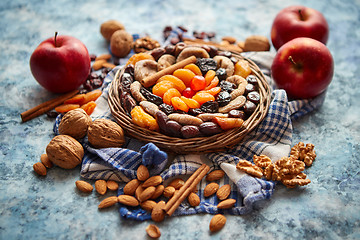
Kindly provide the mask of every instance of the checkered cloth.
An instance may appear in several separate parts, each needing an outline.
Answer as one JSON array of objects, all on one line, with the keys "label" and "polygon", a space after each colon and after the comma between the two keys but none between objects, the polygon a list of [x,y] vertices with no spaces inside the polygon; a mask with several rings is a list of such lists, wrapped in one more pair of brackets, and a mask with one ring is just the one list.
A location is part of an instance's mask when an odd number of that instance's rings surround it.
[{"label": "checkered cloth", "polygon": [[[239,215],[249,213],[258,201],[270,198],[275,188],[275,182],[253,177],[236,169],[236,163],[241,159],[252,161],[253,155],[265,154],[275,161],[284,156],[288,156],[292,142],[292,121],[308,113],[321,106],[325,97],[325,93],[313,99],[289,101],[285,91],[276,89],[270,76],[270,67],[274,54],[269,52],[256,52],[246,53],[246,57],[257,63],[272,87],[272,98],[268,113],[262,122],[239,144],[232,149],[225,152],[204,154],[205,155],[180,155],[173,157],[169,162],[167,154],[160,150],[153,143],[144,143],[134,139],[127,138],[124,148],[115,148],[95,149],[90,146],[85,137],[82,141],[85,151],[81,169],[81,176],[86,179],[111,179],[121,183],[118,194],[122,194],[122,187],[130,180],[136,177],[136,169],[141,164],[148,166],[151,175],[159,174],[163,177],[165,185],[174,178],[180,177],[185,179],[204,163],[210,166],[211,170],[218,169],[224,170],[226,174],[224,178],[218,181],[218,185],[230,184],[232,190],[229,197],[238,200],[233,208],[225,210],[220,210],[216,207],[219,201],[215,195],[211,197],[204,198],[203,191],[207,183],[204,178],[197,187],[201,202],[199,206],[191,207],[186,200],[179,207],[172,216],[205,213],[215,214],[220,213]],[[109,84],[113,79],[116,72],[120,67],[116,67],[106,78],[103,87],[103,93],[97,101],[97,107],[91,116],[93,120],[100,118],[106,118],[114,120],[107,102]],[[122,217],[139,220],[151,219],[150,213],[138,207],[129,207],[120,205],[120,213]],[[58,125],[61,119],[61,115],[59,115],[54,126],[54,132],[58,135]]]}]

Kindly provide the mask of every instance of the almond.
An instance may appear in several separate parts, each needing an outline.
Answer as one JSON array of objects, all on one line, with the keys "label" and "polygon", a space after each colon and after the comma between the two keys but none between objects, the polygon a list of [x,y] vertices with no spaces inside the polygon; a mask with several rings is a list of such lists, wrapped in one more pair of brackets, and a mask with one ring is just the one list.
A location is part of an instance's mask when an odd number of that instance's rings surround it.
[{"label": "almond", "polygon": [[217,183],[213,182],[211,183],[210,183],[205,187],[204,192],[204,196],[207,197],[211,196],[212,195],[217,192],[218,188],[219,190],[219,185]]},{"label": "almond", "polygon": [[151,198],[153,195],[156,189],[154,186],[149,186],[151,187],[148,187],[142,191],[140,195],[139,196],[138,200],[141,202],[145,201]]},{"label": "almond", "polygon": [[181,188],[185,183],[183,179],[179,178],[175,178],[177,179],[172,180],[168,186],[173,186],[176,190]]},{"label": "almond", "polygon": [[163,185],[159,185],[157,186],[156,187],[155,192],[153,194],[151,198],[152,199],[156,199],[162,195],[164,190],[164,186]]},{"label": "almond", "polygon": [[137,170],[137,179],[140,181],[146,181],[149,177],[149,172],[146,166],[142,165],[140,165]]},{"label": "almond", "polygon": [[160,222],[164,220],[165,216],[165,211],[163,210],[166,204],[165,201],[159,201],[154,207],[151,214],[151,219],[156,222]]},{"label": "almond", "polygon": [[38,162],[34,164],[33,167],[34,171],[39,175],[42,176],[46,176],[47,172],[45,165],[41,162]]},{"label": "almond", "polygon": [[46,168],[51,168],[53,167],[53,163],[50,161],[47,154],[42,154],[40,157],[40,161],[43,163]]},{"label": "almond", "polygon": [[151,200],[147,200],[145,201],[140,203],[141,208],[147,211],[150,211],[151,212],[157,203],[155,201]]},{"label": "almond", "polygon": [[231,191],[231,186],[229,184],[225,184],[227,185],[224,185],[217,190],[216,194],[219,200],[223,200],[227,198],[230,195]]},{"label": "almond", "polygon": [[106,193],[107,189],[107,185],[105,180],[97,180],[95,183],[95,188],[97,192],[101,195],[104,195]]},{"label": "almond", "polygon": [[145,188],[149,187],[150,186],[156,186],[160,184],[160,182],[161,184],[163,180],[161,176],[157,175],[158,176],[153,176],[149,178],[144,182],[142,186]]},{"label": "almond", "polygon": [[164,189],[163,194],[164,196],[168,198],[171,198],[174,194],[176,190],[173,186],[168,186]]},{"label": "almond", "polygon": [[95,60],[95,61],[103,59],[106,60],[112,59],[110,58],[112,57],[111,54],[102,54],[98,56],[97,56]]},{"label": "almond", "polygon": [[244,51],[269,51],[270,49],[270,45],[269,40],[264,36],[255,35],[247,37],[244,44]]},{"label": "almond", "polygon": [[108,180],[106,183],[108,189],[112,191],[117,191],[119,187],[118,183],[112,180]]},{"label": "almond", "polygon": [[101,59],[96,61],[95,61],[92,66],[92,67],[95,71],[99,70],[104,66],[102,65],[107,62],[106,61],[105,59]]},{"label": "almond", "polygon": [[225,216],[221,214],[218,214],[214,216],[211,220],[209,226],[209,228],[211,232],[215,232],[221,230],[224,226],[226,223],[226,218]]},{"label": "almond", "polygon": [[237,40],[236,39],[235,37],[229,36],[225,36],[221,38],[223,39],[221,40],[226,41],[231,44],[235,44]]},{"label": "almond", "polygon": [[141,183],[138,179],[134,179],[130,181],[124,186],[123,191],[125,195],[134,195],[136,190]]},{"label": "almond", "polygon": [[154,238],[159,238],[161,235],[161,233],[159,229],[156,225],[152,224],[150,224],[146,227],[146,231],[149,237]]},{"label": "almond", "polygon": [[75,182],[76,186],[79,190],[83,192],[88,193],[93,191],[93,186],[89,183],[85,181],[79,180]]},{"label": "almond", "polygon": [[236,202],[236,200],[234,199],[227,199],[222,201],[217,205],[218,210],[219,209],[227,209],[233,207]]},{"label": "almond", "polygon": [[135,197],[127,195],[120,195],[116,198],[118,198],[118,202],[120,202],[120,203],[125,205],[134,207],[139,205],[139,202]]},{"label": "almond", "polygon": [[200,199],[198,195],[193,192],[189,194],[188,199],[189,204],[194,207],[199,205],[200,203]]},{"label": "almond", "polygon": [[144,189],[141,184],[136,188],[135,195],[135,196],[139,201],[141,193],[145,190]]},{"label": "almond", "polygon": [[210,182],[219,180],[220,179],[225,175],[225,172],[222,170],[215,170],[211,172],[206,176],[206,180]]},{"label": "almond", "polygon": [[101,202],[98,206],[99,209],[107,208],[112,206],[116,204],[118,201],[118,197],[114,196],[113,196],[106,198],[102,201]]}]

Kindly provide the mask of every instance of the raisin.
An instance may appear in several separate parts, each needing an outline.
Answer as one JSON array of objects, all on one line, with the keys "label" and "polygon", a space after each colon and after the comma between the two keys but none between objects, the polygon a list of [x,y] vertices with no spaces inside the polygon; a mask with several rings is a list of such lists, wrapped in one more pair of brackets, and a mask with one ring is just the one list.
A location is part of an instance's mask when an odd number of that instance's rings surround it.
[{"label": "raisin", "polygon": [[218,54],[218,50],[217,47],[213,46],[209,46],[210,49],[209,54],[211,58],[212,58]]},{"label": "raisin", "polygon": [[173,108],[174,107],[165,103],[159,105],[159,110],[160,110],[166,114],[167,115],[168,115],[174,112],[176,110]]},{"label": "raisin", "polygon": [[231,100],[231,95],[230,93],[226,91],[223,91],[219,93],[216,99],[216,100],[218,103],[220,107],[227,105]]},{"label": "raisin", "polygon": [[188,114],[195,116],[199,115],[200,114],[205,113],[199,108],[191,108],[190,110],[189,108]]},{"label": "raisin", "polygon": [[200,108],[203,112],[208,113],[214,113],[218,112],[219,106],[218,102],[214,101],[210,101],[203,103]]},{"label": "raisin", "polygon": [[248,100],[256,104],[258,104],[260,101],[260,94],[258,92],[254,91],[252,92],[250,92],[247,96],[247,100]]},{"label": "raisin", "polygon": [[216,75],[220,81],[225,80],[227,78],[227,74],[226,69],[222,68],[220,68],[216,70]]},{"label": "raisin", "polygon": [[196,62],[196,64],[200,69],[202,73],[202,75],[205,75],[209,70],[213,70],[215,71],[217,67],[217,63],[214,59],[210,58],[198,58]]},{"label": "raisin", "polygon": [[226,92],[231,93],[236,87],[236,85],[230,82],[226,81],[222,81],[220,82],[220,86],[223,92],[224,91],[228,91]]},{"label": "raisin", "polygon": [[159,106],[159,104],[160,106],[163,102],[162,98],[152,93],[148,90],[147,89],[142,87],[140,90],[141,94],[149,101]]}]

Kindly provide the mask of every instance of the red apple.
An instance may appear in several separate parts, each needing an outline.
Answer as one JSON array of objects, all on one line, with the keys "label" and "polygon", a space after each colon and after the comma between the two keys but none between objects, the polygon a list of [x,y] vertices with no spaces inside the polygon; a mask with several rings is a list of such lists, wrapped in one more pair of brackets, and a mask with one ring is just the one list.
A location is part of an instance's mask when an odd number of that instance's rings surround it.
[{"label": "red apple", "polygon": [[302,6],[290,6],[280,11],[275,18],[272,26],[271,33],[271,39],[275,49],[279,49],[282,45],[291,40],[298,37],[307,37],[315,39],[325,44],[326,44],[328,39],[329,33],[329,29],[328,24],[323,14],[316,10],[308,7]]},{"label": "red apple", "polygon": [[84,83],[90,72],[90,59],[88,51],[85,45],[79,40],[71,36],[62,35],[58,36],[56,32],[54,37],[52,37],[42,42],[34,51],[30,59],[30,66],[32,74],[39,84],[49,91],[56,93],[65,93],[77,89],[80,85]]},{"label": "red apple", "polygon": [[332,55],[326,46],[322,43],[316,40],[309,38],[296,38],[283,45],[278,51],[273,61],[271,68],[272,77],[278,88],[284,89],[291,98],[312,98],[322,93],[327,88],[331,81],[333,76],[334,66]]}]

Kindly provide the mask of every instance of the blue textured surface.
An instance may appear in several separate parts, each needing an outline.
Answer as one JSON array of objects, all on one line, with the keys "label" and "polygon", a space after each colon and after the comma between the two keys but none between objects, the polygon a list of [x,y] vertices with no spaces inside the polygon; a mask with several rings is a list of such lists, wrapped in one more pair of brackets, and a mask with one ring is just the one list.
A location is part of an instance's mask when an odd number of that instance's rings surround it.
[{"label": "blue textured surface", "polygon": [[96,205],[105,197],[95,194],[84,194],[77,191],[74,182],[79,179],[79,168],[68,170],[57,168],[49,170],[46,177],[38,177],[32,170],[32,165],[36,162],[53,136],[52,129],[53,121],[44,116],[22,124],[20,118],[20,113],[53,97],[38,85],[31,75],[28,62],[32,52],[38,44],[58,31],[62,34],[71,35],[83,41],[91,53],[107,53],[107,45],[99,33],[100,24],[109,19],[119,19],[130,33],[147,33],[160,41],[164,25],[183,25],[190,29],[202,31],[215,31],[219,37],[230,35],[242,40],[253,33],[269,36],[273,18],[283,7],[294,4],[303,4],[321,11],[327,19],[330,27],[328,46],[335,60],[335,73],[322,108],[294,122],[294,143],[301,141],[314,143],[318,156],[316,162],[307,172],[312,183],[305,188],[289,189],[279,186],[273,197],[251,214],[244,216],[229,216],[225,228],[216,234],[210,234],[208,228],[212,215],[201,215],[170,218],[159,225],[163,239],[282,239],[286,238],[325,239],[360,239],[360,165],[359,161],[360,149],[360,89],[359,85],[360,67],[360,31],[358,27],[360,19],[360,1],[283,1],[279,0],[265,1],[154,1],[77,1],[3,0],[0,4],[0,53],[0,204],[0,239],[146,239],[145,229],[149,222],[137,222],[121,219],[116,207],[99,212]]}]

